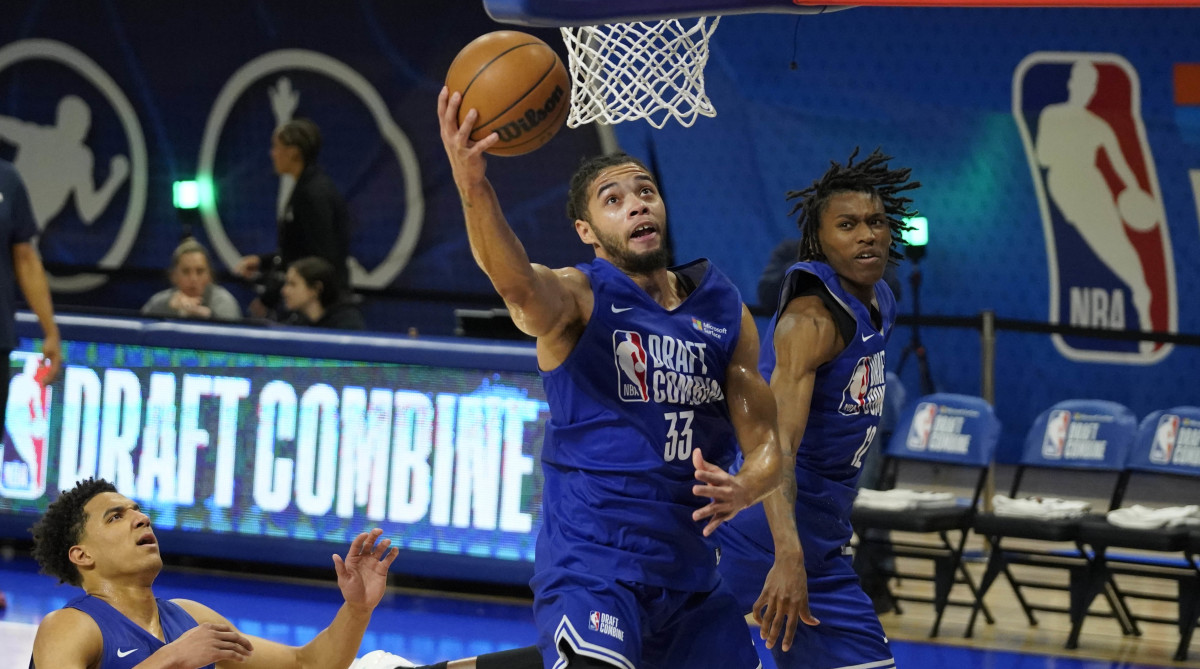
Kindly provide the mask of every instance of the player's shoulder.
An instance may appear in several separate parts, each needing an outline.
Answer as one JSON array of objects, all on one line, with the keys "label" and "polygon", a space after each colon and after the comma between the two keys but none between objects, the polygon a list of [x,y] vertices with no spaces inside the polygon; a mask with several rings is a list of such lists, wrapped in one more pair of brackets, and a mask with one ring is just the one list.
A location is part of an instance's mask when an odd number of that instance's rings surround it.
[{"label": "player's shoulder", "polygon": [[90,615],[78,609],[71,607],[66,607],[51,612],[44,617],[38,627],[39,635],[44,631],[48,633],[71,633],[86,634],[92,631],[99,634],[99,627]]},{"label": "player's shoulder", "polygon": [[207,606],[193,600],[183,599],[171,599],[170,602],[178,606],[190,615],[198,624],[209,623],[215,623],[228,624],[227,620],[214,610]]},{"label": "player's shoulder", "polygon": [[780,321],[785,318],[802,319],[817,322],[823,322],[834,323],[834,317],[826,302],[820,294],[814,292],[800,295],[792,298],[782,311]]},{"label": "player's shoulder", "polygon": [[103,635],[97,622],[88,614],[75,608],[63,608],[50,613],[43,618],[37,629],[34,640],[34,659],[61,661],[69,657],[80,661],[78,666],[89,666],[98,659],[103,649]]}]

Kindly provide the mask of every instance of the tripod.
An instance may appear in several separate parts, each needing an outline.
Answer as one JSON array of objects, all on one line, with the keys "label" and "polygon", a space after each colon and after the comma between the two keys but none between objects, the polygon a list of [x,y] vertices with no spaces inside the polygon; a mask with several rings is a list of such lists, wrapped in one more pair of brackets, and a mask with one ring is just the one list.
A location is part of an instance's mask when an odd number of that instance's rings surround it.
[{"label": "tripod", "polygon": [[907,248],[906,253],[912,262],[912,271],[909,279],[913,304],[913,315],[916,320],[912,325],[912,335],[908,345],[903,349],[899,363],[896,369],[897,376],[902,372],[910,354],[915,356],[917,361],[921,385],[921,394],[926,395],[935,392],[935,388],[928,362],[926,349],[921,341],[919,324],[920,316],[920,287],[922,280],[920,265],[920,260],[924,253],[924,247],[915,246]]}]

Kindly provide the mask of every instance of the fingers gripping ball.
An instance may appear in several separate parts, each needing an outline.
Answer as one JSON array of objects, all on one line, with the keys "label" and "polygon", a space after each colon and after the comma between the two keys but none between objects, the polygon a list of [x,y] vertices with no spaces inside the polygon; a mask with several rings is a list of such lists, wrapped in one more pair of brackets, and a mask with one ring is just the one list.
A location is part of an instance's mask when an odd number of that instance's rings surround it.
[{"label": "fingers gripping ball", "polygon": [[471,133],[471,141],[479,141],[496,131],[501,139],[487,152],[499,156],[516,156],[533,151],[547,142],[558,132],[566,118],[569,107],[570,84],[566,69],[557,55],[546,43],[534,36],[516,31],[495,31],[477,38],[462,49],[449,68],[445,84],[450,91],[463,94],[457,120],[461,125],[470,109],[475,108],[479,114]]}]

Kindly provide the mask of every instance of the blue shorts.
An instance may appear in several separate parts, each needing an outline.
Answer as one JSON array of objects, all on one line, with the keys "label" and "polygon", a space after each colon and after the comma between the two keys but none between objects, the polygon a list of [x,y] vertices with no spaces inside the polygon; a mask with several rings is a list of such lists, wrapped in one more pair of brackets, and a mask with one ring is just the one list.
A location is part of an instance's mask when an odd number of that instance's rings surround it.
[{"label": "blue shorts", "polygon": [[624,669],[761,669],[751,634],[731,592],[723,584],[708,592],[678,591],[635,583],[613,580],[555,567],[540,571],[531,582],[535,597],[533,609],[539,632],[538,644],[546,669],[564,669],[570,654],[588,656]]},{"label": "blue shorts", "polygon": [[[869,597],[864,593],[853,569],[850,555],[825,560],[819,565],[807,565],[810,611],[821,623],[816,626],[798,625],[791,649],[784,654],[779,643],[770,651],[778,669],[891,669],[896,667],[887,640]],[[768,572],[773,564],[773,554],[728,525],[723,525],[716,535],[721,543],[721,555],[718,567],[727,586],[735,595],[741,612],[749,613],[760,594]]]}]

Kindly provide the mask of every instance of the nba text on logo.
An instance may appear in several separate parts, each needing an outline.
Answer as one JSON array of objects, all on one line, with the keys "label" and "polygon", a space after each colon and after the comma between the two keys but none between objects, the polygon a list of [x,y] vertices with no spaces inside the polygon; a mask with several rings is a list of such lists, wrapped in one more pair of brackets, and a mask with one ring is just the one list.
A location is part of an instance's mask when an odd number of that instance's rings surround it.
[{"label": "nba text on logo", "polygon": [[595,611],[590,611],[588,619],[588,627],[589,629],[612,637],[622,641],[624,640],[624,631],[619,628],[619,619],[612,615]]},{"label": "nba text on logo", "polygon": [[978,411],[937,405],[933,403],[920,403],[917,408],[906,441],[906,446],[909,450],[964,454],[968,453],[971,441],[971,434],[963,432],[968,420],[976,420],[981,416]]},{"label": "nba text on logo", "polygon": [[1152,463],[1162,465],[1200,466],[1200,421],[1172,414],[1163,414],[1157,424],[1153,443],[1149,457]]},{"label": "nba text on logo", "polygon": [[1092,416],[1077,414],[1064,410],[1056,410],[1050,413],[1043,438],[1042,453],[1043,457],[1049,459],[1089,460],[1105,460],[1107,441],[1098,437],[1102,424],[1112,422],[1111,416]]},{"label": "nba text on logo", "polygon": [[[1012,105],[1026,151],[1039,204],[1049,264],[1049,322],[1125,331],[1177,331],[1177,292],[1170,238],[1154,163],[1141,114],[1140,85],[1137,71],[1123,58],[1114,54],[1040,52],[1027,55],[1014,72]],[[1059,352],[1071,360],[1149,364],[1164,358],[1171,345],[1151,342],[1090,339],[1055,334],[1052,338]]]},{"label": "nba text on logo", "polygon": [[619,398],[626,402],[650,402],[695,405],[724,400],[723,390],[717,380],[707,377],[706,344],[655,334],[644,335],[634,331],[614,330],[613,335],[614,362],[616,366]]},{"label": "nba text on logo", "polygon": [[880,351],[870,356],[860,358],[843,391],[842,403],[839,412],[847,416],[863,414],[878,416],[882,414],[885,388],[884,359],[885,351]]}]

